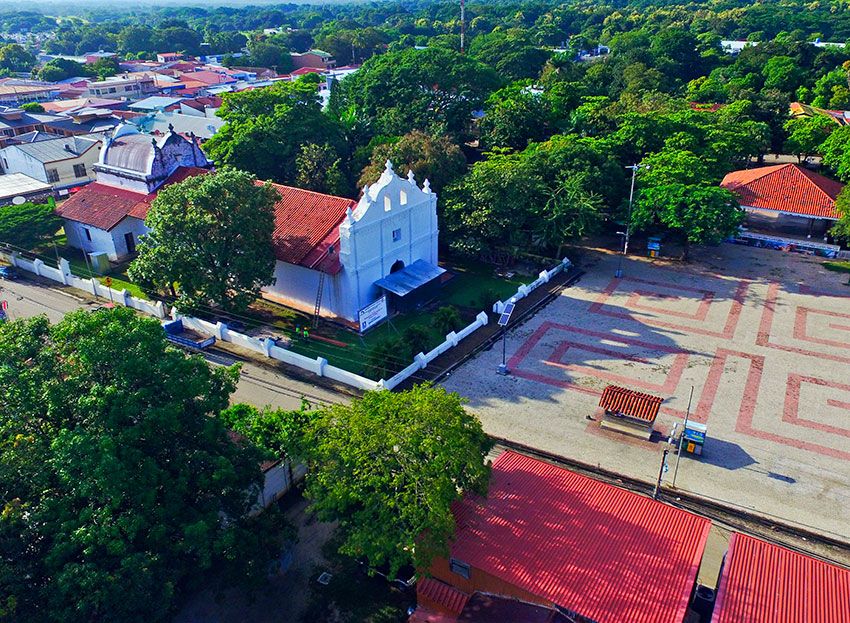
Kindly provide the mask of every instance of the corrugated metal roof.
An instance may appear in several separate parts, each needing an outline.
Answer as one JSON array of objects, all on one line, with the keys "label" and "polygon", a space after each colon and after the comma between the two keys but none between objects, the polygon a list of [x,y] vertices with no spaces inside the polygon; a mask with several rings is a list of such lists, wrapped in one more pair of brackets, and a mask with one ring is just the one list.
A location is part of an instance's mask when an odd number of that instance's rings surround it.
[{"label": "corrugated metal roof", "polygon": [[605,410],[653,423],[656,418],[663,399],[652,395],[613,385],[608,385],[600,396],[599,406]]},{"label": "corrugated metal roof", "polygon": [[427,602],[429,606],[436,607],[448,614],[459,615],[469,599],[469,595],[441,581],[431,578],[422,578],[417,583],[417,599],[420,603]]},{"label": "corrugated metal roof", "polygon": [[21,173],[9,173],[4,175],[0,175],[0,198],[4,199],[17,196],[24,196],[51,191],[51,185]]},{"label": "corrugated metal roof", "polygon": [[76,158],[90,149],[94,148],[102,142],[102,137],[78,136],[71,136],[15,145],[15,147],[42,163],[46,163],[69,159]]},{"label": "corrugated metal roof", "polygon": [[108,142],[102,153],[102,164],[127,170],[145,173],[150,173],[155,153],[152,142],[152,136],[140,134],[125,134]]},{"label": "corrugated metal roof", "polygon": [[706,519],[533,458],[507,451],[494,461],[488,499],[468,498],[454,506],[458,529],[451,550],[451,556],[551,602],[602,623],[682,623],[710,527]]},{"label": "corrugated metal roof", "polygon": [[720,185],[738,195],[741,205],[756,208],[830,219],[838,219],[834,206],[836,198],[843,188],[843,184],[808,170],[796,164],[784,164],[731,172],[724,177]]},{"label": "corrugated metal roof", "polygon": [[[338,259],[332,261],[327,258],[327,248],[339,238],[338,229],[348,209],[357,206],[354,200],[272,183],[271,185],[281,197],[275,205],[275,226],[273,241],[275,255],[278,260],[318,269],[318,263],[329,264],[323,271],[333,274],[338,271],[332,264],[338,265]],[[334,256],[338,258],[338,244]],[[265,182],[257,181],[258,186]]]},{"label": "corrugated metal roof", "polygon": [[179,98],[160,96],[151,96],[130,104],[127,107],[132,110],[160,110],[166,107],[180,102],[184,98]]},{"label": "corrugated metal roof", "polygon": [[424,260],[420,259],[407,266],[383,278],[376,281],[375,285],[397,295],[402,297],[410,293],[419,287],[439,277],[446,272],[445,269],[435,266]]},{"label": "corrugated metal roof", "polygon": [[845,569],[749,536],[736,533],[731,538],[720,582],[712,623],[847,623],[850,619],[850,570]]}]

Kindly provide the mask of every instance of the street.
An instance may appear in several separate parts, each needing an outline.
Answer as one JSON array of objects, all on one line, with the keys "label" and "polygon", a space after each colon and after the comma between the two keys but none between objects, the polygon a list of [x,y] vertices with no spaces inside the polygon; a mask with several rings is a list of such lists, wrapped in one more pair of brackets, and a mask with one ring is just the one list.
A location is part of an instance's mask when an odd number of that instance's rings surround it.
[{"label": "street", "polygon": [[[237,359],[223,351],[214,349],[209,353],[203,353],[206,359],[215,365],[231,365],[237,362],[242,364],[241,378],[236,390],[231,398],[232,402],[244,402],[260,407],[269,406],[286,409],[299,409],[303,398],[314,405],[345,401],[348,397],[318,386],[290,378],[248,361]],[[0,299],[8,302],[7,314],[11,320],[45,314],[52,323],[59,322],[65,314],[80,309],[94,309],[97,305],[60,290],[30,280],[10,281],[0,279]]]}]

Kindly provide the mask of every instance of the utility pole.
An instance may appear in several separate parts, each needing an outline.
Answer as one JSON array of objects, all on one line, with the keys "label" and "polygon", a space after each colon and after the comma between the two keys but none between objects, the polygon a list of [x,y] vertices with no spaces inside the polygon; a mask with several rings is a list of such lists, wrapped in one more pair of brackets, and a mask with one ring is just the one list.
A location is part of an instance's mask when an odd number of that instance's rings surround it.
[{"label": "utility pole", "polygon": [[653,495],[653,499],[658,499],[658,497],[662,481],[663,475],[667,468],[667,456],[669,452],[669,447],[665,447],[663,454],[662,460],[656,484],[654,490]]},{"label": "utility pole", "polygon": [[681,457],[685,432],[688,423],[690,410],[694,391],[694,386],[692,386],[690,392],[689,400],[685,418],[684,420],[683,429],[680,435],[678,445],[678,450],[672,483],[675,488],[676,479],[679,467],[679,462]]},{"label": "utility pole", "polygon": [[460,53],[464,55],[465,49],[465,0],[460,0],[460,17],[461,21],[460,44]]},{"label": "utility pole", "polygon": [[627,219],[626,228],[624,234],[624,241],[623,250],[618,263],[618,267],[615,276],[619,278],[622,276],[622,267],[623,257],[627,256],[630,237],[630,224],[633,205],[635,183],[637,171],[641,168],[648,168],[638,164],[634,164],[624,167],[632,170]]}]

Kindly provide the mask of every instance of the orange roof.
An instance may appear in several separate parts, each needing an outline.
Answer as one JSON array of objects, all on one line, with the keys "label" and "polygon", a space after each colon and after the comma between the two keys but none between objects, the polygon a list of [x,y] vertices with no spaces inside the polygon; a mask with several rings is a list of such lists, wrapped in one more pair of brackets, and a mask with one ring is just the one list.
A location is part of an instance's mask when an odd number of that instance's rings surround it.
[{"label": "orange roof", "polygon": [[442,613],[456,616],[460,615],[469,599],[469,595],[441,581],[431,578],[423,578],[418,581],[416,586],[417,602],[420,606]]},{"label": "orange roof", "polygon": [[[280,194],[280,199],[275,205],[275,228],[273,236],[273,243],[276,258],[281,261],[313,268],[329,274],[336,274],[341,268],[338,257],[339,226],[344,218],[348,208],[354,209],[356,202],[350,199],[277,184],[270,184]],[[336,245],[337,253],[332,255],[326,252],[331,245]],[[258,180],[257,184],[264,184]]]},{"label": "orange roof", "polygon": [[599,406],[607,411],[613,412],[649,422],[655,422],[663,398],[617,386],[610,385],[605,388],[599,402]]},{"label": "orange roof", "polygon": [[826,177],[808,170],[797,164],[784,164],[731,172],[721,181],[721,186],[733,192],[737,195],[742,206],[834,220],[839,219],[834,206],[837,197],[845,185]]}]

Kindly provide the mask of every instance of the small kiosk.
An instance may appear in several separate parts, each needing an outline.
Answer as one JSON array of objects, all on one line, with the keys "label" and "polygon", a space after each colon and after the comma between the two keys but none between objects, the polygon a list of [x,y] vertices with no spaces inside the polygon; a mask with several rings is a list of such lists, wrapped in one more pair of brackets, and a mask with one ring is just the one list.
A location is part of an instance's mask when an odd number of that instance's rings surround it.
[{"label": "small kiosk", "polygon": [[646,440],[650,439],[653,431],[656,418],[663,398],[613,385],[605,387],[598,406],[604,410],[604,415],[600,423],[601,427]]},{"label": "small kiosk", "polygon": [[685,425],[683,434],[684,438],[682,441],[682,451],[701,456],[705,442],[707,429],[706,425],[696,422],[688,421]]}]

